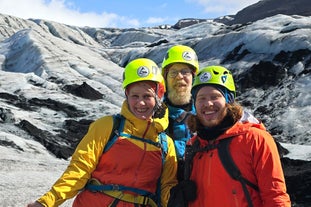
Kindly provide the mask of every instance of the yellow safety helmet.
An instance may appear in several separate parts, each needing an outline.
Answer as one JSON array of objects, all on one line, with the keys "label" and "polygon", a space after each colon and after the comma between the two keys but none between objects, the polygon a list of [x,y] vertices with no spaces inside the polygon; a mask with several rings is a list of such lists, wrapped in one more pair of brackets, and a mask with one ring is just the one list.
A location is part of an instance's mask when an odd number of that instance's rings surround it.
[{"label": "yellow safety helmet", "polygon": [[199,64],[197,56],[195,51],[191,48],[187,46],[183,45],[176,45],[172,47],[167,51],[167,52],[162,63],[162,74],[165,78],[166,70],[167,66],[174,63],[184,63],[189,65],[193,68],[194,72],[195,76],[196,75],[199,69]]},{"label": "yellow safety helmet", "polygon": [[161,98],[165,92],[165,86],[163,76],[161,75],[161,71],[158,67],[155,62],[149,59],[145,58],[140,58],[133,60],[127,64],[124,70],[123,77],[123,81],[122,86],[125,90],[127,86],[133,83],[143,81],[152,81],[156,83],[157,85],[157,95]]},{"label": "yellow safety helmet", "polygon": [[197,92],[198,92],[198,86],[209,85],[215,85],[220,86],[227,89],[233,96],[230,100],[230,101],[234,99],[236,96],[236,91],[234,81],[232,74],[229,70],[224,67],[220,66],[209,66],[200,70],[196,77],[194,79],[191,92],[192,92],[193,97],[195,97]]}]

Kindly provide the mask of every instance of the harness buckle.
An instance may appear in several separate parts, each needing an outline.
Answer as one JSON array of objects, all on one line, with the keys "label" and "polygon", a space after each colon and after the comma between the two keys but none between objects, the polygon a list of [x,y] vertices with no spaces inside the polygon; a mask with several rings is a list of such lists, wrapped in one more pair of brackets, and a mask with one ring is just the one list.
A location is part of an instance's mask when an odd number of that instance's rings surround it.
[{"label": "harness buckle", "polygon": [[112,190],[115,191],[120,191],[120,186],[115,184],[112,184]]}]

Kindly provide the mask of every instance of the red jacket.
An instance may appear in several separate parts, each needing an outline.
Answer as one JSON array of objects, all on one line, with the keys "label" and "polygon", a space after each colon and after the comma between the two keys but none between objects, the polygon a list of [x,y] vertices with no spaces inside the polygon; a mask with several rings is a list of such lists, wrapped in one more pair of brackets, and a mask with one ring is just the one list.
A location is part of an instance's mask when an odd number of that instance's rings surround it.
[{"label": "red jacket", "polygon": [[[254,207],[291,207],[289,195],[286,192],[286,188],[285,181],[278,151],[274,140],[271,135],[267,132],[262,124],[256,124],[247,122],[245,123],[238,122],[216,139],[216,141],[234,136],[229,148],[232,157],[244,177],[259,187],[259,192],[248,186],[248,187]],[[193,159],[193,167],[191,176],[191,180],[195,181],[197,185],[197,199],[189,204],[189,207],[247,207],[248,204],[240,182],[232,179],[223,166],[218,155],[217,148],[206,152],[198,152]],[[195,139],[199,138],[201,147],[208,145],[208,141],[201,139],[195,135],[189,142],[189,144],[193,143]]]}]

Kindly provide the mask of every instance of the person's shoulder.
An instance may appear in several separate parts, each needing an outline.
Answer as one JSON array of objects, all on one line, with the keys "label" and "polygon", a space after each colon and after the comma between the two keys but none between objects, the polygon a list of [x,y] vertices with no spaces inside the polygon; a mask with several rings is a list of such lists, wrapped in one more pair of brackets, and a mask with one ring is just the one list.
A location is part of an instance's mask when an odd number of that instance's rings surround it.
[{"label": "person's shoulder", "polygon": [[253,139],[256,137],[262,137],[271,136],[262,123],[243,122],[236,122],[231,128],[226,131],[226,137],[237,136],[241,135],[242,136],[245,138],[249,138]]},{"label": "person's shoulder", "polygon": [[243,130],[249,139],[254,141],[256,140],[261,141],[259,140],[269,139],[270,141],[271,137],[273,140],[273,138],[269,131],[268,132],[262,123],[252,123],[246,122],[248,123],[241,123],[239,124],[243,126]]},{"label": "person's shoulder", "polygon": [[253,130],[258,131],[256,130],[262,131],[266,131],[266,128],[263,123],[259,121],[259,122],[248,121],[244,120],[245,121],[240,121],[235,124],[234,124],[232,128],[236,129],[234,130],[245,131],[251,131]]},{"label": "person's shoulder", "polygon": [[95,120],[91,125],[95,127],[96,126],[101,125],[99,126],[104,126],[109,127],[106,125],[110,125],[108,124],[113,122],[113,115],[106,115],[108,116],[103,116]]},{"label": "person's shoulder", "polygon": [[101,122],[109,120],[113,118],[113,115],[105,115],[107,116],[103,116],[95,120],[94,122]]}]

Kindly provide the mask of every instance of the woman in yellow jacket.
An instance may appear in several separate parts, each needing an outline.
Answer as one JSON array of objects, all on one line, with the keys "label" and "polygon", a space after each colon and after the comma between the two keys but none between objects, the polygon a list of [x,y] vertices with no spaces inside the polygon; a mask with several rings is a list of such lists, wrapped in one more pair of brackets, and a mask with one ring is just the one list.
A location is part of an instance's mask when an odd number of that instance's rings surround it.
[{"label": "woman in yellow jacket", "polygon": [[[183,187],[184,183],[180,183],[171,190],[172,198],[170,199],[169,206],[173,206],[173,198],[178,202],[179,195],[183,195],[189,207],[207,207],[211,206],[228,207],[291,207],[290,197],[286,192],[286,186],[280,159],[274,139],[266,130],[262,123],[250,122],[242,118],[243,113],[243,109],[235,100],[235,86],[231,72],[225,68],[220,66],[209,66],[200,70],[194,81],[192,88],[192,94],[195,102],[195,106],[197,114],[191,117],[188,121],[189,128],[197,134],[189,140],[186,155],[186,163],[190,162],[188,169],[186,167],[186,182],[194,183],[196,187],[192,192],[186,191]],[[240,177],[235,169],[229,164],[230,156],[224,156],[228,151],[233,161],[241,173]],[[234,173],[231,178],[229,172]],[[228,143],[227,147],[222,144]],[[226,168],[231,168],[227,172]]]},{"label": "woman in yellow jacket", "polygon": [[166,107],[160,101],[165,91],[164,81],[161,75],[161,71],[153,61],[145,58],[140,58],[130,62],[125,68],[124,73],[123,88],[125,89],[126,99],[122,106],[121,113],[121,117],[125,120],[123,129],[112,146],[106,152],[104,149],[107,144],[113,128],[113,116],[106,116],[101,118],[92,123],[88,131],[75,150],[68,168],[52,187],[50,191],[45,194],[32,204],[28,204],[28,207],[52,207],[61,205],[66,200],[76,196],[73,205],[75,207],[95,207],[118,206],[126,207],[147,206],[153,207],[160,206],[167,206],[167,204],[171,187],[177,184],[176,174],[177,168],[177,160],[173,141],[166,135],[167,147],[167,152],[164,152],[159,143],[160,139],[159,134],[167,128],[168,124],[168,116]]}]

